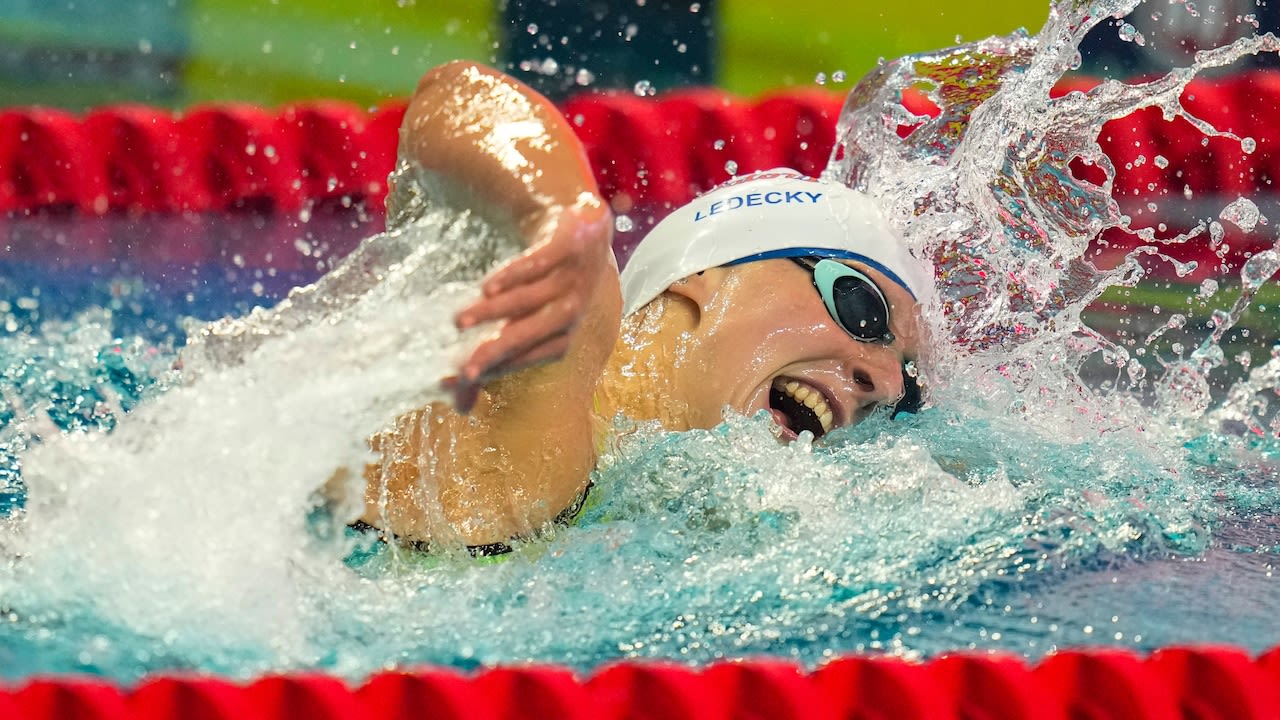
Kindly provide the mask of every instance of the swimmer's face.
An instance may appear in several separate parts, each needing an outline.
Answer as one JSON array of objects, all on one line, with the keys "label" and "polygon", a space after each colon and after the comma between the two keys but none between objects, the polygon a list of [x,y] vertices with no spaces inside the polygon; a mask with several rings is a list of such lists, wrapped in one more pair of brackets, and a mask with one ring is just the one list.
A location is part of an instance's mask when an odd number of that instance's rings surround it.
[{"label": "swimmer's face", "polygon": [[695,328],[682,337],[675,353],[675,384],[687,405],[688,426],[710,428],[721,422],[724,407],[749,415],[766,409],[788,439],[807,429],[819,437],[834,428],[855,424],[882,407],[894,405],[904,394],[903,364],[916,360],[923,338],[918,305],[907,291],[872,268],[852,261],[845,263],[871,278],[888,301],[892,342],[862,342],[851,337],[828,312],[809,271],[788,259],[775,259],[709,270],[673,286],[669,292],[684,298],[699,311]]}]

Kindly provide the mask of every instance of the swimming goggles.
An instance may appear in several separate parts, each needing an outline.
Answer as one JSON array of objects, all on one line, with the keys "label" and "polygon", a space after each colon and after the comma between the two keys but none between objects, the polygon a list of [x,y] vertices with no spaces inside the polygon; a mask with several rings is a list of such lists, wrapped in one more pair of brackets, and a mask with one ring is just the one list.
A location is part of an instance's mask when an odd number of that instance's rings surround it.
[{"label": "swimming goggles", "polygon": [[[811,272],[813,282],[832,318],[848,335],[861,342],[889,345],[896,339],[889,327],[889,303],[876,283],[864,273],[834,259],[804,256],[789,258]],[[917,380],[904,364],[902,371],[904,395],[894,404],[893,417],[901,412],[916,413],[922,405],[922,393]]]},{"label": "swimming goggles", "polygon": [[856,269],[830,258],[792,257],[793,261],[810,271],[813,281],[830,315],[845,332],[859,342],[890,344],[896,339],[889,327],[889,315],[888,302],[880,289],[871,278]]}]

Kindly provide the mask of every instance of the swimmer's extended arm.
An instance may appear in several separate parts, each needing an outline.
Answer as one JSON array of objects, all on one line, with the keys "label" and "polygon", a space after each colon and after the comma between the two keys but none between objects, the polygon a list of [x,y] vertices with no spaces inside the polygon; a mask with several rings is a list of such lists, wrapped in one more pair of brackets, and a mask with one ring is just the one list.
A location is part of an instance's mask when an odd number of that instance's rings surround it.
[{"label": "swimmer's extended arm", "polygon": [[572,331],[587,315],[600,278],[617,274],[611,249],[612,215],[600,198],[584,150],[562,115],[550,102],[525,85],[488,67],[460,61],[434,68],[423,77],[406,114],[404,139],[410,156],[424,166],[462,185],[487,206],[505,209],[517,225],[528,250],[484,280],[482,299],[459,313],[455,322],[463,328],[487,322],[503,323],[498,336],[478,346],[461,367],[453,389],[459,409],[468,411],[483,383],[525,367],[560,358],[568,351]]},{"label": "swimmer's extended arm", "polygon": [[499,331],[463,362],[454,386],[456,410],[440,403],[399,418],[394,429],[372,440],[381,462],[366,468],[366,521],[398,536],[438,543],[489,544],[536,532],[581,497],[596,461],[599,422],[593,408],[594,392],[618,335],[622,306],[611,247],[612,219],[599,194],[581,145],[559,110],[533,90],[491,69],[460,61],[436,68],[425,75],[407,111],[401,149],[426,168],[462,187],[484,207],[509,212],[528,249],[482,281],[483,297],[455,318],[460,327],[492,323]]}]

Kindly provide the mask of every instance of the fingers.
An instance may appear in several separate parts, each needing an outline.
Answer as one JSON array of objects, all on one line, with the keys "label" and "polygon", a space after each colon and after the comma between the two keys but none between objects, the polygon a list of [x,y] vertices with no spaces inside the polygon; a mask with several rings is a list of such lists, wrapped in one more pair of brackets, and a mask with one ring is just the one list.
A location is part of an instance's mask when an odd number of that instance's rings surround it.
[{"label": "fingers", "polygon": [[455,406],[464,413],[472,409],[482,386],[494,379],[535,365],[560,359],[568,352],[573,329],[581,318],[605,265],[613,260],[610,241],[613,226],[607,208],[593,195],[568,208],[557,208],[536,219],[536,235],[530,248],[492,273],[481,283],[482,297],[458,313],[454,322],[460,330],[486,323],[503,323],[496,336],[478,345],[460,367],[457,377],[447,380],[445,386],[454,396]]},{"label": "fingers", "polygon": [[611,249],[611,229],[606,211],[599,207],[574,207],[563,210],[559,215],[544,221],[543,237],[533,243],[528,250],[490,275],[481,285],[486,295],[495,295],[512,286],[533,282],[559,266],[579,264],[584,260],[593,261]]},{"label": "fingers", "polygon": [[463,382],[456,376],[449,376],[441,379],[441,385],[445,390],[453,395],[453,403],[458,412],[465,414],[470,412],[474,407],[481,388],[480,384]]},{"label": "fingers", "polygon": [[554,242],[545,242],[534,246],[496,270],[482,282],[481,287],[486,296],[496,295],[511,287],[530,283],[537,280],[575,255],[577,250],[570,243]]},{"label": "fingers", "polygon": [[570,297],[549,303],[536,312],[521,318],[508,321],[496,337],[480,344],[461,367],[461,379],[465,382],[478,382],[481,378],[503,373],[509,361],[531,351],[548,340],[569,332],[577,317],[575,301]]},{"label": "fingers", "polygon": [[572,290],[570,286],[571,280],[565,273],[554,273],[531,284],[514,286],[510,290],[494,296],[482,298],[459,312],[455,319],[456,326],[460,329],[466,329],[482,323],[525,316],[552,302],[558,297],[564,295]]},{"label": "fingers", "polygon": [[468,413],[474,408],[480,392],[484,385],[494,378],[560,359],[565,355],[569,347],[570,337],[567,332],[540,342],[531,348],[501,362],[474,379],[466,380],[458,376],[449,376],[441,380],[442,387],[453,396],[453,404],[460,413]]}]

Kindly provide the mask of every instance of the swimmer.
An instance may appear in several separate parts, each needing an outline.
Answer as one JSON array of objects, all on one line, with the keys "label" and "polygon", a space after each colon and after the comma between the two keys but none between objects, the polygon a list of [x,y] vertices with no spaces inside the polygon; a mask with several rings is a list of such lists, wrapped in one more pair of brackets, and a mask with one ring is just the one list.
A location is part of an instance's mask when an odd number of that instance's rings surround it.
[{"label": "swimmer", "polygon": [[410,102],[401,132],[401,155],[437,186],[477,208],[497,209],[511,224],[527,249],[482,280],[480,299],[456,314],[457,327],[493,326],[496,333],[476,347],[446,384],[455,400],[408,413],[370,443],[382,460],[367,467],[363,525],[406,541],[496,549],[512,538],[530,537],[579,508],[615,417],[654,422],[671,431],[714,427],[728,412],[771,414],[784,441],[807,431],[818,437],[881,409],[911,410],[920,403],[919,389],[906,369],[924,344],[918,304],[932,288],[932,274],[893,235],[868,196],[785,169],[740,177],[675,210],[640,243],[620,277],[612,250],[613,218],[596,185],[583,148],[560,111],[536,92],[498,71],[457,61],[426,72]]}]

